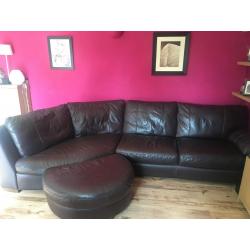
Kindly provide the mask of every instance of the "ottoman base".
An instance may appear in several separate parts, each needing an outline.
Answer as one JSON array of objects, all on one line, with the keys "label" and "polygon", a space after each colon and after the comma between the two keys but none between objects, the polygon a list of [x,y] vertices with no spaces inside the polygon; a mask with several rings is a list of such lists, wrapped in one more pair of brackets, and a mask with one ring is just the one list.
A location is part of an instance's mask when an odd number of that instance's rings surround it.
[{"label": "ottoman base", "polygon": [[114,203],[104,207],[99,207],[95,209],[82,209],[63,206],[62,205],[55,202],[47,196],[47,201],[50,208],[53,212],[55,214],[60,218],[65,219],[109,219],[113,218],[119,213],[125,209],[129,204],[132,198],[132,192],[130,192],[120,200]]}]

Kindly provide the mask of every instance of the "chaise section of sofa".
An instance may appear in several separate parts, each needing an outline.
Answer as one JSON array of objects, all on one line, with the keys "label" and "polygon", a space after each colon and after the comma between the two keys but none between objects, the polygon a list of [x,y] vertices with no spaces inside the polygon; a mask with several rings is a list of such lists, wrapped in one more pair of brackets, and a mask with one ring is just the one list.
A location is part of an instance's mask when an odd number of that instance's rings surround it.
[{"label": "chaise section of sofa", "polygon": [[2,186],[6,188],[12,188],[20,190],[25,189],[42,189],[42,174],[48,168],[81,162],[106,155],[113,154],[120,139],[120,135],[122,128],[122,123],[124,108],[124,101],[110,101],[108,102],[82,103],[72,103],[48,109],[38,110],[25,115],[8,118],[5,124],[1,129],[0,142],[1,140],[1,160],[0,164],[4,166],[2,169],[4,173],[1,179]]},{"label": "chaise section of sofa", "polygon": [[[61,105],[57,107],[32,112],[21,116],[9,117],[5,123],[1,130],[2,132],[0,136],[1,149],[1,153],[0,163],[3,170],[1,176],[1,183],[3,187],[9,188],[20,189],[18,177],[18,173],[15,166],[16,162],[21,158],[25,158],[40,152],[47,148],[73,136],[73,132],[70,114],[65,105]],[[37,183],[37,178],[31,178],[34,176],[29,176],[33,183]],[[8,165],[9,170],[5,171]],[[36,186],[32,184],[31,187]],[[27,184],[28,188],[29,184]]]},{"label": "chaise section of sofa", "polygon": [[32,189],[41,189],[41,177],[45,170],[48,168],[72,164],[78,163],[114,153],[116,145],[119,141],[120,136],[113,134],[101,134],[99,135],[95,135],[87,136],[79,138],[74,138],[48,148],[39,153],[26,157],[20,159],[16,162],[15,167],[17,173],[17,177],[18,183],[20,189],[24,189],[31,188],[31,185],[27,186],[26,180],[31,176],[40,180],[32,184]]}]

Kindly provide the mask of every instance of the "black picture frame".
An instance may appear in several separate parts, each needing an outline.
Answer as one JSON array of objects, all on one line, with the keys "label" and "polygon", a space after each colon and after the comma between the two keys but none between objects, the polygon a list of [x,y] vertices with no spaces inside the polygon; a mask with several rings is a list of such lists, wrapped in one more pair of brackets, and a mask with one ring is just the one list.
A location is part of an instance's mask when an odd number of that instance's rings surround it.
[{"label": "black picture frame", "polygon": [[[191,32],[154,32],[153,37],[152,70],[152,74],[161,76],[162,75],[187,75],[188,59],[189,54],[190,40]],[[166,54],[164,58],[162,53],[172,49],[172,63],[171,60],[171,56],[168,61]],[[170,64],[170,66],[166,66],[166,64]],[[172,48],[168,45],[171,44]]]},{"label": "black picture frame", "polygon": [[73,70],[74,68],[73,44],[72,38],[71,36],[48,36],[48,47],[49,53],[50,65],[51,69],[68,70]]},{"label": "black picture frame", "polygon": [[245,80],[243,92],[242,94],[246,96],[250,96],[250,80]]}]

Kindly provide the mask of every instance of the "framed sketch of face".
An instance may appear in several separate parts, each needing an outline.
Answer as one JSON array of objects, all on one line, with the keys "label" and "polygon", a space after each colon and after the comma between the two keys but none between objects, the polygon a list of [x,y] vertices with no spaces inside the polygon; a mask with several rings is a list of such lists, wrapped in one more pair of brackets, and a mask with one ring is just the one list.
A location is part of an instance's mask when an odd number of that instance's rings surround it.
[{"label": "framed sketch of face", "polygon": [[190,32],[155,32],[153,38],[153,50],[152,73],[154,75],[185,75],[187,71],[188,54],[190,39]]},{"label": "framed sketch of face", "polygon": [[74,68],[73,57],[72,38],[67,36],[51,36],[49,37],[48,38],[48,44],[49,50],[50,64],[52,69],[72,69]]},{"label": "framed sketch of face", "polygon": [[250,80],[246,80],[244,86],[243,95],[250,95]]}]

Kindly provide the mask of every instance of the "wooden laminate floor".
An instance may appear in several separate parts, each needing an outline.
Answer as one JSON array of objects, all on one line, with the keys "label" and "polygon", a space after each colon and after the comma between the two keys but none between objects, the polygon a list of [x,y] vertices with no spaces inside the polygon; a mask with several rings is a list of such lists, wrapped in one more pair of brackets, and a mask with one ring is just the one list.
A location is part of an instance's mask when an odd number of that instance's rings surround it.
[{"label": "wooden laminate floor", "polygon": [[[204,218],[248,218],[250,217],[238,198],[233,185],[216,184],[193,181],[181,180],[162,178],[136,178],[134,185],[135,195],[129,207],[121,213],[116,216],[116,218]],[[47,204],[45,194],[41,191],[23,191],[19,193],[8,192],[0,189],[0,218],[57,218],[50,210]]]}]

